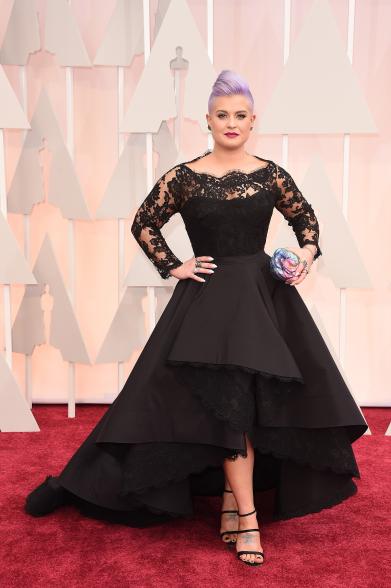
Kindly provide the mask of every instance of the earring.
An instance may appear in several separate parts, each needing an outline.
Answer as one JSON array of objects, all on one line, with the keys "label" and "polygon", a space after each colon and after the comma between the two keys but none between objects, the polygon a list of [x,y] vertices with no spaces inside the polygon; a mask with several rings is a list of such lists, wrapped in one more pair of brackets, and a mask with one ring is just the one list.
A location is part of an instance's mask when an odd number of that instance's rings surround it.
[{"label": "earring", "polygon": [[250,130],[254,129],[252,128],[254,127],[250,127]]},{"label": "earring", "polygon": [[211,128],[209,124],[208,125],[208,129],[211,130]]}]

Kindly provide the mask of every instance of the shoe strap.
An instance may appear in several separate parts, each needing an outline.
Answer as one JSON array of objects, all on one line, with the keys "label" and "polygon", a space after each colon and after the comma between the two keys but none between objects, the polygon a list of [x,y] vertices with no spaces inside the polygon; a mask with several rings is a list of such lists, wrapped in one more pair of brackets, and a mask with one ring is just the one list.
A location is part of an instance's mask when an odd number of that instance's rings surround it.
[{"label": "shoe strap", "polygon": [[224,489],[224,492],[231,493],[233,493],[233,491],[231,490]]},{"label": "shoe strap", "polygon": [[260,533],[260,530],[258,529],[245,529],[243,530],[237,530],[236,533],[244,533],[249,532],[256,531]]},{"label": "shoe strap", "polygon": [[250,515],[256,513],[256,509],[252,510],[254,511],[248,513],[242,514],[241,515],[238,511],[238,516],[242,517]]},{"label": "shoe strap", "polygon": [[263,552],[259,551],[238,551],[237,554],[238,556],[244,554],[257,554],[262,556],[262,557],[264,556]]}]

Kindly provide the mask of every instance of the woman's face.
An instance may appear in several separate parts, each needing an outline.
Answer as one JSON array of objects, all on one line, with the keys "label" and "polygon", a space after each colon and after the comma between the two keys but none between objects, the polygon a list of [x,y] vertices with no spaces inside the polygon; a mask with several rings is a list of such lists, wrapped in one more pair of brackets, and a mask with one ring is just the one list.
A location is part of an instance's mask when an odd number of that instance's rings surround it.
[{"label": "woman's face", "polygon": [[252,113],[251,105],[246,96],[239,95],[219,96],[213,99],[210,112],[206,116],[207,122],[210,126],[214,141],[218,145],[225,148],[237,148],[241,146],[248,140],[256,115]]}]

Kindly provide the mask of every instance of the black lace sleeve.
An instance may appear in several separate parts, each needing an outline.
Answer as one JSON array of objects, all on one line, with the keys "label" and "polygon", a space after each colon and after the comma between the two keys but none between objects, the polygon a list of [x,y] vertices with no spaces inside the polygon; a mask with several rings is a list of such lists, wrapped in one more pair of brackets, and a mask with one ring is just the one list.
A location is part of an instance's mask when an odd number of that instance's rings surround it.
[{"label": "black lace sleeve", "polygon": [[311,244],[316,245],[316,251],[314,256],[314,260],[322,254],[319,245],[319,227],[317,218],[311,205],[304,197],[298,188],[290,174],[286,170],[281,167],[276,165],[276,190],[277,194],[275,203],[275,207],[285,218],[292,227],[301,248],[305,244]]},{"label": "black lace sleeve", "polygon": [[170,277],[169,270],[182,265],[182,261],[171,251],[160,230],[165,223],[167,223],[171,216],[179,211],[179,198],[180,192],[179,187],[179,183],[176,178],[178,165],[165,173],[156,183],[136,212],[131,228],[131,232],[143,250],[150,260],[155,266],[162,278],[166,279]]}]

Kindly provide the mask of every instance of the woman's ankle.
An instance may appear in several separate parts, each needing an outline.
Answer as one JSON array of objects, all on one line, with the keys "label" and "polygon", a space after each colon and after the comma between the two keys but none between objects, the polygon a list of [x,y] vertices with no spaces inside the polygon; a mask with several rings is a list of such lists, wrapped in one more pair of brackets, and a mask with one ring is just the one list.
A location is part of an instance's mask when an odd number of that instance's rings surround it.
[{"label": "woman's ankle", "polygon": [[239,506],[239,511],[240,515],[243,515],[243,518],[247,518],[248,517],[253,515],[251,514],[256,514],[256,511],[255,506],[250,504],[245,505],[244,506],[242,502]]},{"label": "woman's ankle", "polygon": [[233,507],[236,509],[238,508],[237,505],[237,503],[235,497],[233,493],[224,493],[222,499],[223,504],[232,506]]}]

